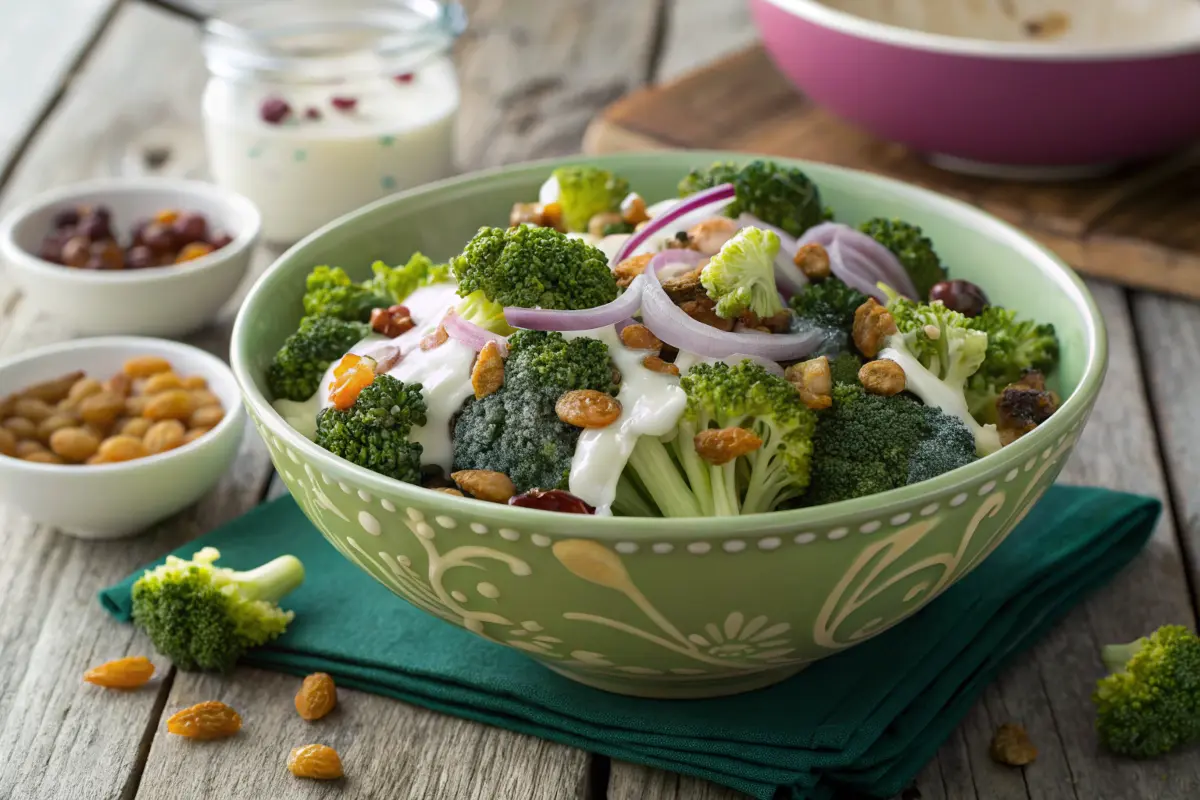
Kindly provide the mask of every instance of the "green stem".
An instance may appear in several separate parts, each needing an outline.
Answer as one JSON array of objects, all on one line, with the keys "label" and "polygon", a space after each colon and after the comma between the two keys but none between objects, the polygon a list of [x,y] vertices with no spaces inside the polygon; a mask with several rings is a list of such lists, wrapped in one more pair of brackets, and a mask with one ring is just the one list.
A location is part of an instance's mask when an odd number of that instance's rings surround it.
[{"label": "green stem", "polygon": [[242,594],[246,599],[261,600],[276,603],[286,595],[300,586],[306,574],[303,565],[294,555],[284,555],[252,570],[238,573],[236,579]]},{"label": "green stem", "polygon": [[630,457],[629,464],[634,470],[652,498],[667,517],[697,517],[702,516],[693,494],[683,479],[662,442],[655,437],[641,436]]},{"label": "green stem", "polygon": [[1145,637],[1130,643],[1104,646],[1101,652],[1102,659],[1107,669],[1112,673],[1124,671],[1126,665],[1141,648],[1146,641]]}]

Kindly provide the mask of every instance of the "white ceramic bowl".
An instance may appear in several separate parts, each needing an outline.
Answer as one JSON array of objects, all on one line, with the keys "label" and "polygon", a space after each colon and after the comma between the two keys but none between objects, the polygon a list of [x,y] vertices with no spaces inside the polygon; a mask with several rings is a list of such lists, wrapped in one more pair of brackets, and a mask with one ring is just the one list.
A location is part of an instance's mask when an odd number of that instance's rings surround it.
[{"label": "white ceramic bowl", "polygon": [[[9,212],[0,223],[0,255],[30,302],[62,320],[73,332],[83,335],[131,334],[153,336],[181,336],[207,324],[234,293],[247,272],[261,226],[260,213],[250,201],[239,195],[204,182],[159,178],[111,178],[70,185],[44,193]],[[123,242],[134,222],[167,208],[205,213],[211,225],[233,237],[233,241],[211,254],[184,264],[128,271],[97,271],[69,268],[43,260],[36,255],[57,210],[78,205],[105,205],[111,210],[113,231]]]},{"label": "white ceramic bowl", "polygon": [[211,489],[234,461],[242,439],[245,415],[234,375],[220,359],[195,347],[165,340],[135,337],[104,337],[71,341],[31,351],[0,363],[0,397],[6,397],[33,384],[78,370],[101,379],[119,372],[125,361],[137,355],[157,355],[169,360],[180,375],[202,375],[227,410],[224,419],[206,435],[176,450],[124,463],[90,466],[41,464],[0,455],[0,502],[21,510],[38,523],[49,525],[81,538],[100,539],[117,538],[141,532],[155,522],[189,506]]}]

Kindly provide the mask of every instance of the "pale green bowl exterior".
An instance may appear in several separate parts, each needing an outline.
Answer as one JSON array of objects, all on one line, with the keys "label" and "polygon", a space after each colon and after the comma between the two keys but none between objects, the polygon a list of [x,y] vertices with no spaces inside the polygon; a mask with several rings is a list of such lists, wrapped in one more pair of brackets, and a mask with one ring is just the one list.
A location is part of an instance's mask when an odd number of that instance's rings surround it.
[{"label": "pale green bowl exterior", "polygon": [[[1102,318],[1080,280],[1056,258],[1014,229],[963,203],[883,178],[823,165],[796,162],[816,180],[841,221],[857,222],[871,216],[900,216],[923,226],[956,276],[977,281],[995,301],[1057,326],[1064,350],[1057,383],[1067,400],[1044,426],[995,455],[925,483],[862,499],[817,508],[729,519],[651,520],[563,515],[482,503],[395,482],[336,458],[292,430],[271,407],[264,392],[263,374],[272,354],[297,324],[305,275],[315,264],[335,264],[364,277],[374,258],[400,263],[415,249],[440,259],[453,255],[481,225],[502,224],[513,201],[531,199],[555,162],[541,162],[470,175],[383,200],[333,223],[289,250],[258,283],[241,310],[233,339],[233,364],[250,413],[281,476],[306,514],[341,553],[416,607],[497,643],[519,649],[573,680],[624,694],[671,698],[732,694],[771,684],[895,625],[937,596],[993,552],[1054,480],[1072,450],[1096,397],[1105,370],[1106,352]],[[624,175],[651,201],[674,195],[675,182],[687,169],[721,158],[746,159],[731,153],[675,152],[566,159],[603,164]]]}]

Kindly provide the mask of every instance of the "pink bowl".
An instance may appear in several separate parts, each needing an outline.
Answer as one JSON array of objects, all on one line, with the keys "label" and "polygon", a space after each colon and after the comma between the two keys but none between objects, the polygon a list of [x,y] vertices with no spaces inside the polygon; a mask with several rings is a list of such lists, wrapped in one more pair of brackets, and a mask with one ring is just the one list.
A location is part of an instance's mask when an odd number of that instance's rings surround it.
[{"label": "pink bowl", "polygon": [[[750,0],[753,17],[768,52],[781,71],[816,103],[883,138],[906,144],[951,169],[1034,177],[1098,172],[1120,163],[1164,154],[1200,139],[1200,4],[1148,4],[1177,9],[1177,19],[1147,16],[1144,27],[1127,20],[1123,31],[1107,30],[1112,20],[1086,20],[1081,34],[1052,41],[1002,41],[1019,37],[1019,21],[1010,32],[998,30],[996,19],[964,21],[962,10],[952,12],[944,2],[907,0],[911,7],[881,1]],[[958,17],[954,36],[884,23],[897,5],[946,27],[948,15]],[[1119,4],[1100,0],[1058,3],[1077,10],[1077,17],[1101,16]],[[833,8],[836,3],[876,18],[868,19]]]}]

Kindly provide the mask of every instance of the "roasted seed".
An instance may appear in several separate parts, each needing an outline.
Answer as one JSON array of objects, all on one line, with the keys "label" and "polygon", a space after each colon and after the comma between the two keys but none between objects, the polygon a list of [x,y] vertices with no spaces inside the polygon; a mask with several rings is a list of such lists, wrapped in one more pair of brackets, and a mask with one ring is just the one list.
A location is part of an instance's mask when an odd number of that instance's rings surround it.
[{"label": "roasted seed", "polygon": [[831,270],[828,253],[824,247],[816,242],[798,247],[793,262],[809,280],[814,281],[824,280],[830,276]]},{"label": "roasted seed", "polygon": [[490,502],[505,503],[516,493],[516,488],[510,479],[502,473],[488,470],[464,470],[452,473],[451,477],[462,491],[478,499]]},{"label": "roasted seed", "polygon": [[886,338],[897,331],[893,316],[873,298],[870,298],[856,309],[852,330],[853,341],[862,354],[872,359],[876,357]]},{"label": "roasted seed", "polygon": [[858,378],[867,392],[878,395],[889,396],[897,394],[906,388],[906,377],[903,368],[895,362],[887,359],[880,359],[875,361],[868,362],[861,367],[858,373]]}]

